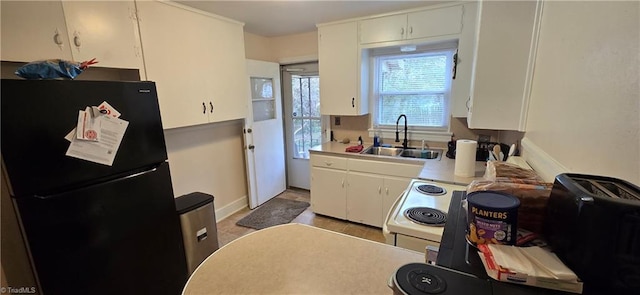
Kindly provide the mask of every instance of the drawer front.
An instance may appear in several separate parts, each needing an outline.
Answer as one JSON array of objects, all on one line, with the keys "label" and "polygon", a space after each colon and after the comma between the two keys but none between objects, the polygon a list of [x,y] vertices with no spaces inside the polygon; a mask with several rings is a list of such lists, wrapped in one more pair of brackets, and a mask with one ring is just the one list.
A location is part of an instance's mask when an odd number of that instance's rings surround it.
[{"label": "drawer front", "polygon": [[347,160],[346,158],[330,156],[320,155],[316,155],[312,154],[310,157],[311,166],[320,167],[338,169],[347,170]]},{"label": "drawer front", "polygon": [[363,160],[349,159],[349,170],[352,171],[380,174],[383,175],[404,177],[409,178],[416,178],[420,173],[424,165],[423,161],[416,165],[400,163],[386,162],[367,160]]}]

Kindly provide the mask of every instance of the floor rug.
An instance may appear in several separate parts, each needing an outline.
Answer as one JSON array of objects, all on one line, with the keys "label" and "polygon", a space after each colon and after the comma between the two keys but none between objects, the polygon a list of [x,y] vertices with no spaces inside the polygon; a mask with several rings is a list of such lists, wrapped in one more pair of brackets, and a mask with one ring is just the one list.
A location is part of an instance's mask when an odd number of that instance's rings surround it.
[{"label": "floor rug", "polygon": [[278,198],[273,198],[252,211],[251,213],[240,220],[236,223],[237,225],[256,229],[261,229],[276,225],[289,223],[307,208],[311,205],[307,202]]}]

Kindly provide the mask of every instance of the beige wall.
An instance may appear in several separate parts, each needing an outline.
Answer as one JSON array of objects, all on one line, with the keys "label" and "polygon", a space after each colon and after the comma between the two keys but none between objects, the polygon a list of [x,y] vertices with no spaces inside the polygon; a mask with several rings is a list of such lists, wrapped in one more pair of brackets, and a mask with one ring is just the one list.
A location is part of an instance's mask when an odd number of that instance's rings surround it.
[{"label": "beige wall", "polygon": [[274,57],[273,51],[271,48],[271,43],[269,38],[264,37],[257,35],[245,32],[244,34],[245,48],[245,56],[247,59],[251,59],[264,61],[277,62],[277,58]]},{"label": "beige wall", "polygon": [[[242,130],[243,124],[241,120],[210,124],[184,128],[165,130],[165,136],[174,192],[176,197],[193,192],[203,192],[213,195],[215,199],[214,205],[216,210],[218,219],[224,218],[227,214],[243,207],[247,202],[247,192]],[[232,208],[228,206],[237,206]]]},{"label": "beige wall", "polygon": [[570,171],[584,173],[610,176],[625,179],[640,185],[640,93],[639,89],[640,15],[640,2],[635,1],[621,2],[565,2],[545,1],[541,30],[525,136]]},{"label": "beige wall", "polygon": [[245,32],[245,58],[250,59],[275,62],[282,64],[287,64],[311,61],[316,61],[318,57],[318,50],[317,31],[305,33],[278,37],[268,38]]}]

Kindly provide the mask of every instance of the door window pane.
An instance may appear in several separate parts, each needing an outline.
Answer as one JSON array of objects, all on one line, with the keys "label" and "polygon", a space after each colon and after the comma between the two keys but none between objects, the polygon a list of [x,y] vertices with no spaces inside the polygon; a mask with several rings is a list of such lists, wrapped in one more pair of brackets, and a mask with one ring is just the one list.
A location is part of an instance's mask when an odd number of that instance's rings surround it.
[{"label": "door window pane", "polygon": [[292,103],[293,109],[292,120],[294,144],[294,158],[309,159],[309,148],[321,143],[321,126],[319,96],[319,76],[292,76],[291,84],[292,86]]},{"label": "door window pane", "polygon": [[254,122],[262,121],[276,118],[275,105],[275,100],[273,92],[273,82],[271,78],[263,78],[251,77],[250,81],[251,85],[251,91],[253,115]]}]

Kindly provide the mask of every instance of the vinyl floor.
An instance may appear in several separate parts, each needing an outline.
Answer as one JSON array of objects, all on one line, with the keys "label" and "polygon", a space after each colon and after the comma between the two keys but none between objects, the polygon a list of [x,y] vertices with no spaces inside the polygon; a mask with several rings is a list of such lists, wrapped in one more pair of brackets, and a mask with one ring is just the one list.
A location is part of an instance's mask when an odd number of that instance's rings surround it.
[{"label": "vinyl floor", "polygon": [[[382,233],[382,229],[365,225],[358,224],[313,213],[309,207],[291,222],[296,223],[305,224],[369,240],[384,243],[385,239]],[[219,245],[221,247],[238,238],[255,231],[255,229],[239,226],[234,224],[252,211],[247,207],[218,222],[217,225]],[[310,202],[310,193],[306,190],[291,188],[276,196],[276,198],[282,198]]]}]

